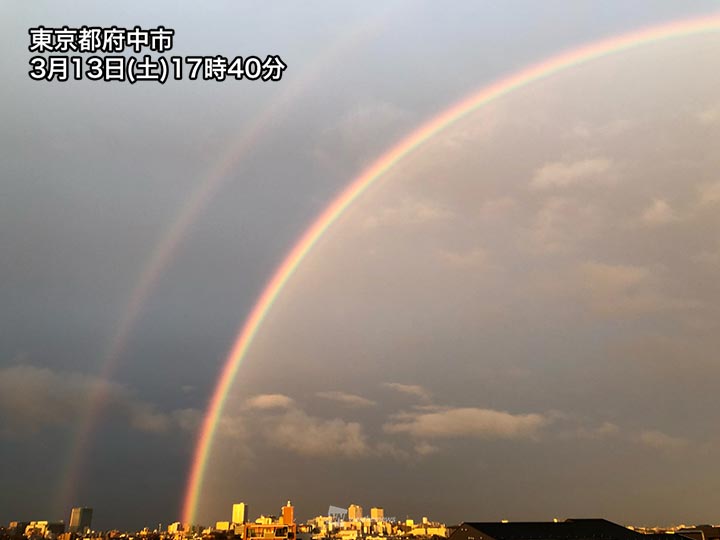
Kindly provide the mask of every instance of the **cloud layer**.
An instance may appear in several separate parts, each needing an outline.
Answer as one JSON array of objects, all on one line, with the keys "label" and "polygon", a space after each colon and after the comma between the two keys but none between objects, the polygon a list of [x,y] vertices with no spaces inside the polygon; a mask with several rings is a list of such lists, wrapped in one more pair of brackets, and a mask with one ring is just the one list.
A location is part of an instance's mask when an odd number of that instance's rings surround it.
[{"label": "cloud layer", "polygon": [[384,425],[384,430],[388,433],[405,433],[418,438],[455,438],[460,437],[499,438],[518,438],[531,437],[537,434],[540,428],[548,423],[548,419],[539,414],[522,414],[516,415],[501,411],[468,407],[447,409],[434,412],[397,415],[394,420]]},{"label": "cloud layer", "polygon": [[161,412],[152,404],[136,397],[124,386],[95,377],[71,372],[65,373],[29,365],[15,365],[0,368],[0,434],[15,436],[37,433],[46,428],[65,427],[83,422],[93,413],[88,407],[99,400],[108,413],[120,416],[130,428],[149,433],[164,433],[174,426],[191,431],[196,428],[199,418],[199,412],[193,409],[185,409],[166,412]]}]

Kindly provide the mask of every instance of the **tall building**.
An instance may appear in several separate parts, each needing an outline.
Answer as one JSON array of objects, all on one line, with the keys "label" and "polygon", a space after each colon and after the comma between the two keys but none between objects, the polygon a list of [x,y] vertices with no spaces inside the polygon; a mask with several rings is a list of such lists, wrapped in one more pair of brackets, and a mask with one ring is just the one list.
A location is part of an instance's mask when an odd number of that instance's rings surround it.
[{"label": "tall building", "polygon": [[373,507],[370,511],[370,515],[371,519],[379,520],[383,520],[384,518],[384,509],[381,507]]},{"label": "tall building", "polygon": [[84,507],[78,507],[72,508],[69,525],[68,532],[83,533],[90,529],[91,525],[93,510],[92,508]]},{"label": "tall building", "polygon": [[348,507],[348,519],[352,521],[353,520],[360,520],[363,516],[363,511],[362,507],[358,505],[353,504]]},{"label": "tall building", "polygon": [[294,523],[294,509],[289,500],[286,505],[282,507],[281,515],[282,517],[282,523],[286,525],[290,525]]},{"label": "tall building", "polygon": [[237,503],[233,504],[232,515],[232,523],[239,524],[243,524],[249,521],[249,506],[245,503]]}]

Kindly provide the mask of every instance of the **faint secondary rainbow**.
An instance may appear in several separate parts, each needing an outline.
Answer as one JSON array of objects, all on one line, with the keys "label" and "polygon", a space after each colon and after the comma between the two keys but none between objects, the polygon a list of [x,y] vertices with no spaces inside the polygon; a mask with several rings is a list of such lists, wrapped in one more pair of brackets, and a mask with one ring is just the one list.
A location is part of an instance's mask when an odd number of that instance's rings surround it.
[{"label": "faint secondary rainbow", "polygon": [[[176,255],[191,228],[231,179],[230,174],[242,158],[250,154],[276,120],[289,110],[301,94],[312,88],[311,84],[326,75],[326,71],[343,59],[346,53],[380,32],[402,6],[397,2],[387,4],[343,33],[343,37],[316,58],[262,110],[244,128],[228,145],[227,149],[202,178],[156,242],[137,279],[102,358],[98,381],[109,382],[124,354],[128,341],[148,299]],[[89,451],[93,432],[101,417],[103,407],[108,398],[109,384],[98,384],[88,396],[86,408],[79,421],[67,453],[64,474],[57,492],[55,506],[58,512],[63,512],[74,503],[83,465]]]},{"label": "faint secondary rainbow", "polygon": [[345,188],[329,205],[303,234],[276,270],[262,292],[240,330],[226,360],[202,423],[192,463],[182,510],[183,522],[193,523],[207,463],[213,440],[228,394],[240,365],[261,325],[276,299],[303,260],[327,230],[351,204],[397,163],[444,129],[474,110],[531,83],[585,62],[639,46],[667,39],[720,30],[720,15],[711,15],[654,26],[592,43],[552,57],[493,83],[449,108],[408,135],[383,155]]}]

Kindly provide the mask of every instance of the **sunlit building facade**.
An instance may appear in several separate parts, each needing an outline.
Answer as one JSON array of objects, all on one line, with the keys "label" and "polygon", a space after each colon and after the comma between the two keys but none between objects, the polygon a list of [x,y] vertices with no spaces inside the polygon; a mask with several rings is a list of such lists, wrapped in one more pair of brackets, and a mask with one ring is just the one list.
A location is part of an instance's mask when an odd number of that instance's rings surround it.
[{"label": "sunlit building facade", "polygon": [[88,507],[77,507],[73,509],[72,507],[68,531],[75,533],[83,533],[90,530],[92,521],[93,509]]}]

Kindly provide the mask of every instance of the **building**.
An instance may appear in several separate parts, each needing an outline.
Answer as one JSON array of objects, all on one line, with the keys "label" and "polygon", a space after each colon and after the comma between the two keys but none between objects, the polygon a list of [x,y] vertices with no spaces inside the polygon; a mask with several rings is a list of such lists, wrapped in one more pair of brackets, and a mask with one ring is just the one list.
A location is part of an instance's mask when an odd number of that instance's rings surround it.
[{"label": "building", "polygon": [[289,525],[275,523],[266,524],[247,524],[244,528],[243,540],[296,540],[297,528],[295,524]]},{"label": "building", "polygon": [[380,521],[384,519],[384,509],[381,507],[374,507],[370,509],[370,515],[371,519],[378,520]]},{"label": "building", "polygon": [[409,535],[413,536],[426,537],[447,537],[448,533],[447,529],[444,525],[440,524],[435,524],[425,523],[421,526],[417,526],[413,528],[409,531]]},{"label": "building", "polygon": [[7,531],[10,536],[14,536],[19,537],[24,535],[26,529],[30,522],[18,521],[10,521]]},{"label": "building", "polygon": [[65,526],[64,522],[50,522],[46,520],[40,520],[38,521],[31,521],[27,523],[24,531],[24,535],[29,538],[37,537],[46,538],[54,538],[64,533],[65,531]]},{"label": "building", "polygon": [[353,520],[357,520],[362,519],[363,515],[363,509],[360,505],[351,504],[348,508],[348,519],[352,521]]},{"label": "building", "polygon": [[692,528],[681,528],[674,532],[695,540],[720,540],[720,526],[703,525],[699,525]]},{"label": "building", "polygon": [[[656,535],[647,535],[627,528],[604,519],[568,519],[564,521],[542,522],[464,522],[449,536],[449,540],[606,540],[659,540]],[[682,536],[674,535],[674,540],[683,540]]]},{"label": "building", "polygon": [[68,531],[70,532],[79,533],[84,533],[90,529],[91,525],[93,510],[92,508],[84,507],[76,507],[71,510],[71,513]]},{"label": "building", "polygon": [[249,507],[246,503],[240,502],[242,503],[233,504],[232,513],[232,523],[237,524],[243,524],[249,521]]},{"label": "building", "polygon": [[282,523],[286,525],[290,525],[294,524],[294,509],[289,500],[286,505],[282,507],[281,512],[281,517]]}]

